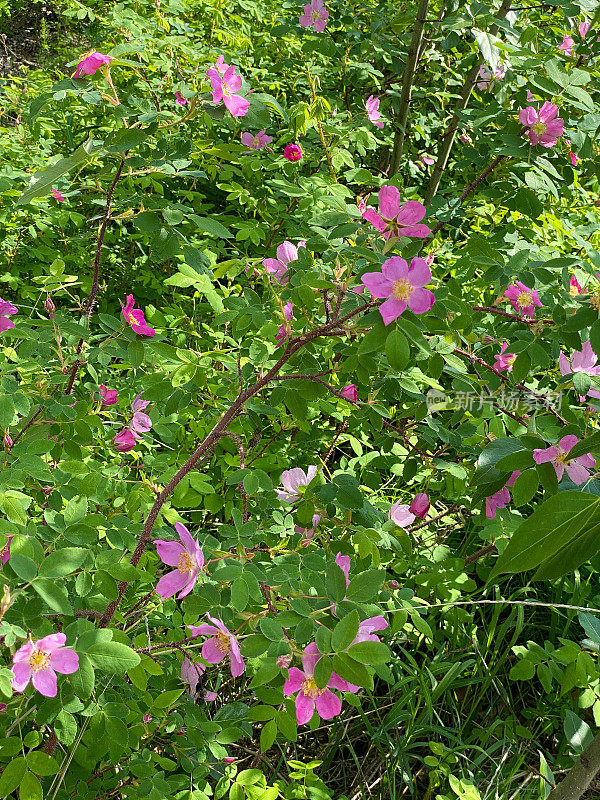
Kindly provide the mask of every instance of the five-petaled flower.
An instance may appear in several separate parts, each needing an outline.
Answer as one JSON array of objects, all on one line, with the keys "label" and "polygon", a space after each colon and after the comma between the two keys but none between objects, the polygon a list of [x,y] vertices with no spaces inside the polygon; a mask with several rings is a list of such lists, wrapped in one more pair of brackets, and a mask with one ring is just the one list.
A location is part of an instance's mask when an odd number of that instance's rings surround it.
[{"label": "five-petaled flower", "polygon": [[595,459],[589,453],[570,459],[568,454],[578,442],[578,438],[574,435],[568,435],[561,438],[557,444],[544,449],[534,449],[533,454],[534,461],[538,464],[551,462],[554,467],[558,482],[562,479],[565,470],[573,483],[580,485],[586,482],[590,477],[589,469],[593,469],[596,463]]},{"label": "five-petaled flower", "polygon": [[366,273],[360,278],[374,298],[388,298],[378,307],[385,325],[389,324],[403,313],[408,306],[415,314],[421,314],[429,311],[435,302],[435,298],[432,292],[424,288],[432,279],[431,271],[425,260],[419,257],[413,258],[409,266],[403,258],[395,256],[388,259],[383,263],[381,272]]},{"label": "five-petaled flower", "polygon": [[146,323],[143,310],[135,308],[135,301],[133,295],[129,294],[126,299],[126,304],[122,308],[122,313],[125,320],[135,333],[146,336],[151,337],[155,336],[155,330]]},{"label": "five-petaled flower", "polygon": [[11,303],[0,298],[0,332],[10,329],[15,328],[15,324],[8,317],[17,313],[18,313],[18,308]]},{"label": "five-petaled flower", "polygon": [[214,106],[222,101],[233,117],[242,117],[246,115],[249,109],[250,104],[248,100],[237,93],[240,89],[242,85],[242,80],[241,76],[237,74],[235,66],[230,66],[221,77],[218,70],[213,67],[207,70],[206,75],[210,81],[213,95],[212,100]]},{"label": "five-petaled flower", "polygon": [[164,563],[178,568],[161,577],[156,587],[156,592],[164,599],[168,598],[179,592],[178,599],[182,599],[190,593],[196,583],[199,572],[204,568],[204,557],[202,549],[183,524],[175,521],[174,526],[179,536],[181,543],[164,540],[155,540],[158,555]]},{"label": "five-petaled flower", "polygon": [[376,126],[382,130],[384,126],[384,122],[379,111],[380,99],[372,95],[365,101],[365,106],[369,120]]},{"label": "five-petaled flower", "polygon": [[131,405],[132,417],[129,427],[134,438],[138,440],[142,438],[142,434],[148,432],[152,426],[151,418],[143,411],[149,405],[149,401],[141,400],[141,392],[135,398]]},{"label": "five-petaled flower", "polygon": [[14,676],[11,681],[12,688],[17,692],[23,692],[31,679],[35,689],[45,696],[50,697],[55,697],[57,693],[57,682],[56,673],[69,674],[76,672],[79,666],[79,657],[74,650],[64,647],[67,636],[63,633],[54,633],[35,641],[29,641],[15,652],[13,659],[12,671]]},{"label": "five-petaled flower", "polygon": [[558,107],[549,102],[545,102],[538,112],[532,105],[520,110],[519,121],[529,129],[525,131],[533,145],[539,144],[544,147],[548,148],[555,145],[558,137],[562,135],[564,122],[562,118],[557,117],[558,111]]},{"label": "five-petaled flower", "polygon": [[402,237],[425,238],[431,235],[431,229],[426,224],[418,224],[426,214],[426,209],[420,202],[409,200],[400,205],[400,193],[397,187],[390,185],[382,187],[378,195],[378,202],[379,214],[373,208],[367,208],[362,214],[363,218],[372,223],[382,234],[385,239],[389,239]]},{"label": "five-petaled flower", "polygon": [[283,489],[276,490],[280,499],[289,503],[296,503],[301,497],[300,487],[308,486],[315,476],[317,471],[317,466],[309,466],[306,473],[300,468],[293,468],[282,473],[281,478]]},{"label": "five-petaled flower", "polygon": [[268,273],[272,275],[279,283],[283,284],[287,283],[289,279],[287,275],[288,265],[298,259],[298,248],[307,246],[305,241],[300,241],[297,246],[286,240],[276,248],[277,258],[265,258],[262,263]]},{"label": "five-petaled flower", "polygon": [[113,58],[96,51],[95,51],[82,59],[77,65],[76,69],[72,77],[75,78],[80,78],[87,75],[94,75],[96,71],[107,67],[112,62]]},{"label": "five-petaled flower", "polygon": [[517,356],[513,353],[507,353],[508,344],[505,340],[501,346],[500,353],[494,356],[495,359],[494,368],[499,371],[503,371],[512,372],[514,363]]},{"label": "five-petaled flower", "polygon": [[264,148],[272,142],[272,136],[267,136],[264,129],[255,134],[248,132],[241,132],[241,140],[242,144],[248,147],[252,150],[258,150]]},{"label": "five-petaled flower", "polygon": [[566,56],[571,56],[572,50],[575,43],[574,39],[569,35],[565,34],[562,43],[558,47],[558,49],[564,52]]},{"label": "five-petaled flower", "polygon": [[305,648],[302,660],[303,670],[293,667],[289,669],[288,677],[284,684],[283,693],[286,697],[297,693],[295,702],[297,722],[300,726],[307,723],[311,720],[315,710],[322,719],[330,719],[338,715],[341,710],[341,699],[330,690],[355,692],[359,688],[332,672],[325,688],[319,688],[314,678],[315,665],[321,656],[316,643],[312,642]]},{"label": "five-petaled flower", "polygon": [[285,159],[292,162],[296,162],[301,160],[303,156],[303,152],[300,146],[296,144],[289,144],[285,146],[283,155]]},{"label": "five-petaled flower", "polygon": [[311,2],[303,6],[303,14],[299,17],[299,22],[302,27],[314,27],[315,32],[321,32],[325,29],[329,15],[328,11],[324,5],[323,0],[311,0]]},{"label": "five-petaled flower", "polygon": [[218,663],[229,655],[231,672],[233,677],[238,677],[244,672],[245,666],[236,637],[227,628],[220,620],[207,614],[208,619],[215,624],[202,624],[198,626],[187,625],[194,637],[204,635],[211,636],[204,643],[202,647],[202,658],[212,664]]},{"label": "five-petaled flower", "polygon": [[510,285],[504,293],[504,297],[510,301],[513,308],[516,312],[522,316],[534,317],[535,313],[535,307],[543,307],[539,299],[537,291],[531,289],[518,280],[515,285]]}]

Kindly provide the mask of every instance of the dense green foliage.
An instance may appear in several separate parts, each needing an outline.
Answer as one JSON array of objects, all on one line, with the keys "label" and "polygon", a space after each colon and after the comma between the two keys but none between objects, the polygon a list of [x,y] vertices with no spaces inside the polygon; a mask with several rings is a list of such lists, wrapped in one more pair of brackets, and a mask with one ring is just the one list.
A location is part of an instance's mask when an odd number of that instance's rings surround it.
[{"label": "dense green foliage", "polygon": [[[0,305],[0,363],[0,435],[4,436],[0,491],[2,570],[0,708],[0,798],[257,799],[418,798],[424,800],[544,800],[600,729],[600,486],[593,459],[600,458],[600,225],[600,15],[593,0],[522,5],[451,2],[331,2],[324,32],[299,26],[301,4],[199,0],[61,1],[44,27],[40,63],[5,77],[0,88],[0,294],[17,312]],[[373,294],[352,291],[392,257],[428,259],[435,304],[385,321]],[[20,647],[61,631],[79,660],[76,671],[58,668],[58,692],[11,689],[13,657]],[[363,216],[384,186],[398,187],[400,201],[424,201],[431,235],[386,238]],[[183,522],[204,554],[192,591],[181,599],[154,590],[168,572],[155,540],[174,542]],[[320,702],[329,684],[342,711],[302,724],[288,683],[307,646],[321,654],[303,686]],[[235,118],[213,95],[206,73],[220,56],[239,71],[249,112]],[[565,130],[551,146],[533,145],[519,111],[554,103]],[[237,644],[188,630],[216,619],[237,637],[245,670],[234,677]],[[282,283],[262,265],[285,241],[298,247]],[[281,497],[282,472],[314,466],[317,474],[291,497]],[[113,60],[90,75],[71,78],[79,62],[95,50]],[[130,294],[155,335],[132,329],[140,321],[121,312]],[[539,454],[567,436],[578,440],[552,463]],[[272,140],[261,150],[242,143],[241,134],[262,132]],[[425,492],[432,504],[400,524],[414,498]],[[364,106],[370,95],[380,98],[381,128]],[[363,637],[365,620],[382,617],[388,624]],[[189,548],[170,567],[190,575]],[[199,665],[199,680],[189,681],[185,658]],[[301,145],[301,160],[283,157],[289,144]],[[207,664],[207,640],[225,657]],[[101,386],[119,392],[112,402],[102,402]],[[504,294],[523,283],[512,306]]]}]

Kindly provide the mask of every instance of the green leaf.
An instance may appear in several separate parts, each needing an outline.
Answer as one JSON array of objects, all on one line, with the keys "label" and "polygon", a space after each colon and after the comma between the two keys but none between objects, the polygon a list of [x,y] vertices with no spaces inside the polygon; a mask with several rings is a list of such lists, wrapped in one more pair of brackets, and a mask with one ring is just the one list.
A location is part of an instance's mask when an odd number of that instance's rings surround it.
[{"label": "green leaf", "polygon": [[10,794],[17,789],[26,772],[27,768],[25,757],[20,756],[11,760],[4,768],[0,778],[0,797],[5,798]]},{"label": "green leaf", "polygon": [[390,366],[396,371],[401,372],[407,367],[410,357],[410,346],[406,337],[398,330],[393,330],[388,336],[386,340],[385,351]]},{"label": "green leaf", "polygon": [[588,638],[597,645],[600,650],[600,620],[589,612],[579,612],[578,615],[579,620]]},{"label": "green leaf", "polygon": [[40,579],[36,579],[32,584],[33,589],[37,592],[50,608],[58,612],[67,616],[73,616],[74,614],[72,607],[68,599],[68,594],[65,587],[55,583],[49,579],[44,578]]},{"label": "green leaf", "polygon": [[564,724],[564,730],[566,738],[573,749],[578,753],[583,752],[594,738],[589,725],[569,709],[567,709]]},{"label": "green leaf", "polygon": [[63,512],[64,519],[67,526],[77,523],[83,520],[87,514],[88,510],[88,502],[86,498],[78,495],[76,495],[68,501]]},{"label": "green leaf", "polygon": [[360,620],[357,611],[353,610],[339,621],[336,625],[332,633],[331,640],[332,649],[336,652],[346,649],[353,641],[357,636]]},{"label": "green leaf", "polygon": [[539,477],[537,471],[531,469],[523,472],[516,479],[511,491],[513,503],[514,507],[520,507],[530,502],[538,490],[539,484]]},{"label": "green leaf", "polygon": [[12,424],[15,413],[15,408],[12,400],[9,395],[2,395],[0,398],[0,428],[7,428]]},{"label": "green leaf", "polygon": [[316,663],[314,670],[314,679],[318,687],[321,689],[327,686],[333,670],[331,658],[325,655],[320,657]]},{"label": "green leaf", "polygon": [[376,598],[382,586],[385,575],[383,571],[374,569],[370,569],[356,575],[351,581],[346,591],[347,598],[356,602],[367,602]]},{"label": "green leaf", "polygon": [[[506,548],[499,558],[490,577],[490,581],[503,573],[519,573],[539,566],[560,552],[564,560],[570,549],[577,547],[577,541],[585,537],[586,547],[584,553],[578,552],[579,564],[592,557],[600,548],[600,540],[597,535],[600,530],[600,498],[583,492],[570,491],[556,494],[537,507],[533,514],[525,520],[513,534]],[[570,558],[564,561],[565,570],[561,574],[571,570],[573,566]],[[590,532],[595,537],[590,540]]]},{"label": "green leaf", "polygon": [[19,800],[43,800],[43,792],[41,784],[36,775],[28,771],[25,774],[21,780],[19,787]]},{"label": "green leaf", "polygon": [[261,752],[267,752],[273,744],[277,735],[277,722],[273,719],[266,722],[263,727],[260,734],[260,744]]},{"label": "green leaf", "polygon": [[16,552],[11,558],[9,562],[10,566],[17,575],[25,581],[32,581],[35,577],[37,573],[37,567],[34,561],[28,557]]},{"label": "green leaf", "polygon": [[276,620],[271,617],[262,617],[259,623],[260,628],[265,637],[272,641],[282,641],[285,639],[283,628]]},{"label": "green leaf", "polygon": [[358,662],[346,653],[338,653],[333,656],[332,660],[333,670],[343,678],[351,683],[370,689],[373,687],[373,680],[371,675],[364,665]]},{"label": "green leaf", "polygon": [[0,493],[0,505],[10,521],[21,525],[26,526],[28,520],[26,512],[20,500],[11,492],[7,492],[3,493]]},{"label": "green leaf", "polygon": [[279,730],[288,741],[297,741],[297,725],[295,717],[294,717],[286,711],[277,711],[276,718],[277,725]]},{"label": "green leaf", "polygon": [[208,217],[200,217],[192,213],[190,217],[196,224],[203,231],[218,238],[230,238],[233,236],[232,232],[216,219]]},{"label": "green leaf", "polygon": [[346,579],[344,574],[340,567],[335,562],[327,567],[326,578],[326,586],[328,598],[335,602],[340,602],[344,599],[346,592]]},{"label": "green leaf", "polygon": [[175,689],[177,690],[162,691],[154,701],[154,707],[160,709],[168,708],[174,704],[184,691],[183,689]]},{"label": "green leaf", "polygon": [[48,577],[57,578],[62,577],[71,573],[78,569],[87,557],[88,551],[82,548],[67,548],[69,547],[54,551],[47,556],[41,564],[39,572],[39,577]]},{"label": "green leaf", "polygon": [[351,645],[348,649],[348,655],[360,663],[371,665],[383,664],[390,660],[390,652],[388,647],[382,642],[368,641],[364,641]]},{"label": "green leaf", "polygon": [[28,753],[26,757],[28,768],[37,775],[44,776],[48,776],[56,774],[59,770],[59,765],[56,759],[42,751],[37,750]]},{"label": "green leaf", "polygon": [[75,168],[83,165],[92,159],[101,148],[103,143],[90,139],[85,142],[70,156],[59,159],[41,170],[36,171],[30,180],[28,187],[21,195],[16,202],[17,206],[28,203],[34,198],[50,194],[53,184],[61,177]]},{"label": "green leaf", "polygon": [[79,667],[77,671],[69,676],[69,680],[73,688],[74,693],[79,697],[83,699],[89,698],[92,694],[95,682],[95,674],[90,660],[84,652],[79,655]]},{"label": "green leaf", "polygon": [[129,669],[136,666],[140,661],[140,656],[134,650],[127,646],[118,642],[111,641],[96,644],[89,648],[87,654],[94,666],[105,672],[113,674],[123,674]]}]

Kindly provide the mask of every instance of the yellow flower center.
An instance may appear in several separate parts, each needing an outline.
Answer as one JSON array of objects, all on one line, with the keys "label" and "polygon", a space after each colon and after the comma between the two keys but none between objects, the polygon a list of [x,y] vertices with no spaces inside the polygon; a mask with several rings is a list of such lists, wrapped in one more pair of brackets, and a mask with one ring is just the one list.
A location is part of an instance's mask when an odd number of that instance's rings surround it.
[{"label": "yellow flower center", "polygon": [[228,635],[222,632],[218,632],[214,637],[217,648],[223,653],[226,654],[230,652],[231,646],[230,640]]},{"label": "yellow flower center", "polygon": [[312,18],[313,22],[315,22],[319,20],[320,16],[320,12],[317,10],[313,10],[312,14]]},{"label": "yellow flower center", "polygon": [[519,294],[517,298],[517,303],[520,308],[524,308],[530,306],[532,303],[532,293],[528,291],[524,291]]},{"label": "yellow flower center", "polygon": [[599,312],[600,312],[600,294],[597,293],[595,294],[590,295],[590,302],[593,307]]},{"label": "yellow flower center", "polygon": [[260,143],[258,136],[254,136],[253,139],[253,144],[255,147],[259,147]]},{"label": "yellow flower center", "polygon": [[301,690],[304,695],[313,698],[313,699],[321,695],[325,690],[318,688],[316,683],[313,678],[308,678],[301,684]]},{"label": "yellow flower center", "polygon": [[29,659],[29,665],[34,673],[46,670],[50,664],[50,656],[47,654],[39,650],[35,650],[32,654]]},{"label": "yellow flower center", "polygon": [[555,463],[559,464],[568,465],[571,461],[567,458],[567,454],[562,452],[559,452],[555,459]]},{"label": "yellow flower center", "polygon": [[138,323],[136,319],[131,312],[130,314],[129,312],[128,318],[129,324],[132,325],[137,325]]},{"label": "yellow flower center", "polygon": [[533,131],[535,135],[539,137],[543,135],[546,131],[547,127],[546,123],[538,121],[531,126],[531,130]]},{"label": "yellow flower center", "polygon": [[508,365],[513,365],[517,357],[516,355],[513,355],[505,360]]},{"label": "yellow flower center", "polygon": [[575,296],[579,294],[579,289],[576,285],[572,285],[574,286],[571,286],[569,292],[571,296]]},{"label": "yellow flower center", "polygon": [[402,279],[396,280],[393,284],[392,294],[395,299],[407,301],[413,291],[413,287],[408,279]]},{"label": "yellow flower center", "polygon": [[229,98],[232,96],[231,90],[230,89],[227,84],[223,84],[222,87],[223,96]]},{"label": "yellow flower center", "polygon": [[178,571],[184,574],[189,573],[192,569],[192,560],[188,553],[182,553],[179,558],[178,565]]}]

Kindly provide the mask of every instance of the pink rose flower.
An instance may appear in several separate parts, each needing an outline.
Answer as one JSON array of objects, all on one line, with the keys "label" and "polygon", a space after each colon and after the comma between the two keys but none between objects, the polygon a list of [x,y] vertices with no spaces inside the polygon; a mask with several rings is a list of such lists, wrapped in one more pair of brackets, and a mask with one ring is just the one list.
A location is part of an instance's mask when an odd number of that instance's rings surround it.
[{"label": "pink rose flower", "polygon": [[283,155],[285,159],[292,162],[296,162],[301,160],[303,156],[303,152],[300,146],[296,144],[288,144],[284,149]]},{"label": "pink rose flower", "polygon": [[344,386],[340,393],[342,397],[353,402],[357,402],[357,390],[355,384],[349,384]]},{"label": "pink rose flower", "polygon": [[396,501],[389,510],[388,514],[388,518],[394,522],[398,527],[405,528],[412,524],[415,519],[415,514],[410,511],[410,507],[408,504],[404,504],[400,501]]},{"label": "pink rose flower", "polygon": [[368,618],[359,623],[358,633],[352,643],[353,644],[365,641],[372,641],[379,642],[380,638],[372,632],[383,630],[388,627],[388,623],[382,615]]},{"label": "pink rose flower", "polygon": [[409,512],[422,519],[426,517],[431,505],[428,495],[425,493],[417,493],[413,499],[409,507]]},{"label": "pink rose flower", "polygon": [[425,238],[431,235],[431,229],[426,224],[417,224],[426,214],[426,208],[418,201],[408,201],[400,206],[400,193],[397,187],[391,185],[382,187],[378,196],[378,202],[379,214],[373,208],[366,208],[362,216],[374,225],[383,235],[385,239],[397,238],[402,236],[420,238]]},{"label": "pink rose flower", "polygon": [[535,97],[529,89],[527,89],[527,93],[526,98],[527,102],[530,102],[535,101],[536,98]]},{"label": "pink rose flower", "polygon": [[582,288],[577,279],[576,276],[571,276],[570,283],[570,287],[569,292],[571,296],[576,296],[579,294],[587,293],[587,289]]},{"label": "pink rose flower", "polygon": [[230,66],[224,62],[224,58],[221,54],[217,59],[213,67],[218,73],[223,75],[226,73]]},{"label": "pink rose flower", "polygon": [[[598,357],[593,350],[590,341],[583,342],[582,351],[574,351],[570,360],[565,354],[561,352],[558,360],[560,373],[564,376],[570,374],[580,372],[585,372],[592,376],[596,376],[600,375],[600,365],[597,365]],[[600,391],[590,387],[586,395],[596,399],[600,399]],[[585,396],[579,396],[579,401],[585,401]]]},{"label": "pink rose flower", "polygon": [[349,574],[351,566],[351,558],[347,555],[342,555],[342,553],[338,552],[335,558],[335,562],[343,572],[346,580],[346,586],[350,585]]},{"label": "pink rose flower", "polygon": [[15,324],[8,317],[17,313],[18,313],[18,308],[11,303],[0,298],[0,332],[10,329],[15,328]]},{"label": "pink rose flower", "polygon": [[136,440],[129,429],[125,428],[113,438],[113,442],[117,451],[121,452],[126,452],[132,450],[136,445]]},{"label": "pink rose flower", "polygon": [[521,473],[520,471],[514,471],[503,488],[494,494],[486,498],[486,517],[493,520],[496,516],[496,508],[503,508],[511,501],[511,496],[508,487],[512,487],[516,479]]},{"label": "pink rose flower", "polygon": [[90,55],[84,58],[78,63],[72,78],[80,78],[87,75],[94,75],[97,70],[102,68],[111,63],[113,58],[98,52],[92,52]]},{"label": "pink rose flower", "polygon": [[315,710],[322,719],[331,719],[341,712],[341,699],[330,690],[334,689],[341,691],[356,691],[357,687],[350,684],[333,671],[325,688],[319,689],[314,679],[314,668],[321,655],[314,641],[305,648],[302,660],[303,670],[295,667],[290,668],[288,678],[284,685],[283,692],[286,697],[296,694],[296,715],[298,725],[307,724],[311,719]]},{"label": "pink rose flower", "polygon": [[432,165],[435,163],[435,159],[430,156],[426,154],[424,154],[419,157],[419,160],[420,164],[428,165]]},{"label": "pink rose flower", "polygon": [[190,593],[197,581],[198,575],[204,566],[204,557],[202,549],[183,524],[175,521],[174,526],[179,536],[181,543],[164,540],[155,540],[158,555],[164,563],[178,568],[160,578],[156,587],[156,591],[162,599],[166,599],[179,592],[178,599],[182,599]]},{"label": "pink rose flower", "polygon": [[122,308],[122,313],[125,320],[130,326],[135,333],[146,336],[151,337],[155,336],[155,330],[146,324],[143,310],[135,309],[135,301],[133,295],[129,294],[126,299],[126,304]]},{"label": "pink rose flower", "polygon": [[209,69],[206,74],[211,84],[213,96],[212,101],[213,105],[223,102],[225,106],[234,118],[246,116],[250,104],[248,100],[240,95],[236,94],[242,86],[242,80],[241,76],[237,74],[235,66],[230,66],[221,77],[220,73],[214,68]]},{"label": "pink rose flower", "polygon": [[394,255],[383,263],[381,272],[366,273],[362,276],[361,280],[374,298],[388,298],[379,307],[385,326],[389,324],[403,313],[408,306],[415,314],[421,314],[430,310],[435,301],[433,293],[423,287],[431,281],[432,277],[431,272],[424,259],[417,257],[413,258],[409,266],[405,260]]},{"label": "pink rose flower", "polygon": [[565,34],[562,43],[558,47],[558,49],[564,52],[566,56],[571,56],[573,45],[574,47],[574,40],[570,35]]},{"label": "pink rose flower", "polygon": [[185,656],[183,660],[180,673],[182,681],[186,687],[185,691],[190,697],[195,698],[197,694],[197,686],[200,678],[206,669],[205,665],[198,662],[194,662],[190,661],[189,657]]},{"label": "pink rose flower", "polygon": [[262,263],[268,273],[273,275],[279,283],[284,284],[288,282],[287,272],[289,264],[298,259],[298,248],[306,245],[306,241],[300,241],[297,246],[286,240],[277,247],[277,258],[265,258]]},{"label": "pink rose flower", "polygon": [[323,0],[311,0],[311,2],[303,6],[303,13],[299,19],[300,26],[307,28],[312,26],[316,32],[321,32],[325,29],[329,15],[328,11],[324,6]]},{"label": "pink rose flower", "polygon": [[183,106],[184,106],[190,103],[189,99],[185,98],[182,93],[182,92],[178,90],[178,91],[175,92],[175,100],[176,104]]},{"label": "pink rose flower", "polygon": [[562,135],[564,122],[562,118],[557,117],[558,111],[558,107],[548,102],[544,102],[539,112],[531,105],[521,110],[519,114],[519,121],[529,129],[525,132],[533,145],[539,144],[544,147],[548,148],[555,145],[558,137]]},{"label": "pink rose flower", "polygon": [[[281,345],[287,338],[291,336],[291,327],[286,324],[281,325],[275,338],[278,345]],[[291,322],[293,315],[293,305],[291,302],[287,302],[283,307],[283,312],[286,322]]]},{"label": "pink rose flower", "polygon": [[542,307],[542,303],[539,300],[538,294],[536,290],[532,290],[521,282],[517,281],[515,285],[510,285],[503,295],[510,301],[513,308],[516,312],[522,316],[534,317],[535,313],[535,307]]},{"label": "pink rose flower", "polygon": [[202,624],[198,626],[187,626],[192,632],[192,636],[208,635],[212,637],[205,641],[202,647],[202,658],[212,664],[218,663],[229,655],[231,672],[233,677],[238,677],[244,672],[245,666],[236,637],[226,627],[221,621],[207,614],[208,619],[215,624]]},{"label": "pink rose flower", "polygon": [[138,440],[142,438],[142,435],[150,430],[152,426],[151,418],[142,411],[149,405],[149,401],[141,400],[141,393],[136,396],[131,406],[132,416],[129,428],[134,438]]},{"label": "pink rose flower", "polygon": [[241,143],[253,150],[258,150],[262,149],[272,142],[272,137],[265,134],[265,130],[264,129],[255,134],[248,132],[241,133]]},{"label": "pink rose flower", "polygon": [[505,341],[501,346],[500,354],[495,355],[495,362],[493,366],[499,371],[503,371],[512,372],[514,362],[517,356],[513,353],[504,353],[508,347],[508,343]]},{"label": "pink rose flower", "polygon": [[372,95],[365,101],[365,106],[369,120],[376,126],[382,130],[384,126],[384,122],[382,119],[379,111],[380,99]]},{"label": "pink rose flower", "polygon": [[35,641],[29,641],[14,654],[13,659],[11,687],[17,692],[23,692],[31,679],[35,689],[47,697],[55,697],[57,693],[57,680],[56,673],[71,674],[77,671],[79,664],[78,654],[73,649],[63,647],[67,638],[64,633],[54,633]]},{"label": "pink rose flower", "polygon": [[101,404],[102,408],[107,407],[117,403],[118,399],[118,391],[114,389],[108,389],[104,384],[100,384],[100,388]]},{"label": "pink rose flower", "polygon": [[57,200],[59,202],[64,202],[66,199],[58,190],[52,189],[52,194],[53,198]]},{"label": "pink rose flower", "polygon": [[282,473],[281,478],[283,489],[276,489],[277,493],[280,499],[288,503],[295,503],[301,498],[300,487],[308,486],[315,476],[317,472],[317,466],[309,466],[306,473],[300,468],[293,468]]},{"label": "pink rose flower", "polygon": [[559,483],[565,470],[573,483],[580,485],[587,481],[590,477],[589,469],[595,468],[596,461],[589,453],[572,459],[568,459],[568,452],[578,443],[578,438],[573,435],[568,435],[561,438],[557,445],[542,449],[534,449],[533,454],[534,461],[538,464],[551,462],[554,467]]},{"label": "pink rose flower", "polygon": [[585,38],[585,37],[589,31],[591,26],[591,23],[587,21],[583,21],[585,22],[580,23],[578,27],[578,31],[581,38]]}]

